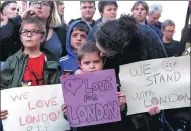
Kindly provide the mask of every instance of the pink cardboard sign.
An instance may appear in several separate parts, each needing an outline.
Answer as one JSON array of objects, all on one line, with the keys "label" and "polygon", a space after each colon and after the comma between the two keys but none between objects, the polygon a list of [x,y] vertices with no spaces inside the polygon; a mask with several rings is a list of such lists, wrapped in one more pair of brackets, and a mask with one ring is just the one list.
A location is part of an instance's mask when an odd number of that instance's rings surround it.
[{"label": "pink cardboard sign", "polygon": [[118,100],[117,93],[117,89],[115,73],[113,69],[109,69],[111,70],[105,70],[96,72],[86,73],[78,75],[70,75],[65,78],[61,78],[61,80],[63,92],[65,104],[67,105],[67,116],[71,127],[77,127],[101,124],[119,121],[121,120],[120,110]]}]

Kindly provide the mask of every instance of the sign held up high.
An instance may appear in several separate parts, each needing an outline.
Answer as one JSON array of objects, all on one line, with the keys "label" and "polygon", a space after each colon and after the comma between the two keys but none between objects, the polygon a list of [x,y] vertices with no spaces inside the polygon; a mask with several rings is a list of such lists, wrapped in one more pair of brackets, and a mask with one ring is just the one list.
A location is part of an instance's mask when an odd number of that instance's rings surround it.
[{"label": "sign held up high", "polygon": [[120,90],[126,94],[128,109],[127,115],[142,113],[143,112],[148,112],[148,108],[154,105],[158,105],[160,109],[169,109],[186,107],[190,107],[190,56],[184,56],[180,57],[174,57],[159,59],[150,60],[139,62],[129,64],[120,66],[120,80],[122,86]]}]

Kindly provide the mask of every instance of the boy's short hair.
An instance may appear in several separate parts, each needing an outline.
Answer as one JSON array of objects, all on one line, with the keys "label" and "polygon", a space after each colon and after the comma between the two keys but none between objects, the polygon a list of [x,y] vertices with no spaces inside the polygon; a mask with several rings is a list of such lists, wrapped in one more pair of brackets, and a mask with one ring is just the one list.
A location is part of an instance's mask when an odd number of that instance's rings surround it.
[{"label": "boy's short hair", "polygon": [[87,53],[91,53],[98,52],[96,53],[100,54],[100,51],[97,47],[95,41],[87,40],[86,42],[81,45],[77,51],[77,55],[78,61],[81,61],[82,57]]},{"label": "boy's short hair", "polygon": [[83,3],[87,2],[91,4],[92,2],[95,6],[95,1],[83,0],[80,1],[80,6],[82,2]]},{"label": "boy's short hair", "polygon": [[88,34],[90,30],[87,24],[85,23],[80,22],[78,23],[77,24],[73,26],[71,33],[75,30],[77,30],[85,32],[87,34]]},{"label": "boy's short hair", "polygon": [[107,5],[114,5],[117,9],[118,7],[118,5],[116,1],[99,1],[98,5],[98,9],[100,13],[103,13],[104,7]]},{"label": "boy's short hair", "polygon": [[35,18],[29,17],[31,18],[25,19],[21,24],[21,28],[20,26],[19,32],[21,32],[24,26],[24,25],[29,24],[34,24],[38,27],[40,32],[42,32],[40,33],[45,35],[46,34],[46,30],[45,26],[39,18]]}]

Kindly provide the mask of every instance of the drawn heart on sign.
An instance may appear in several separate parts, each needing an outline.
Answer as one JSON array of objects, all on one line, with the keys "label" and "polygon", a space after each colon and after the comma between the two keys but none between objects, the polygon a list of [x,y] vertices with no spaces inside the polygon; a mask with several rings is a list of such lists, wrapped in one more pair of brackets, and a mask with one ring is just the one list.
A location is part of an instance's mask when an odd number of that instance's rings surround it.
[{"label": "drawn heart on sign", "polygon": [[172,60],[164,61],[163,61],[162,65],[165,70],[170,71],[171,71],[177,67],[178,63],[178,61],[174,59],[170,59]]},{"label": "drawn heart on sign", "polygon": [[77,78],[75,79],[69,79],[64,82],[64,88],[70,92],[75,96],[76,93],[78,89],[82,86],[83,82],[81,79]]}]

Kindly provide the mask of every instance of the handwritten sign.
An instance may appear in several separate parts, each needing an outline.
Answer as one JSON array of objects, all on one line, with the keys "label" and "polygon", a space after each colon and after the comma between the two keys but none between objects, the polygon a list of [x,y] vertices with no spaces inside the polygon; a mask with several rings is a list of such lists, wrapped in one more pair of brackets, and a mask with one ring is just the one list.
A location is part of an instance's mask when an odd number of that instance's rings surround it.
[{"label": "handwritten sign", "polygon": [[28,87],[26,88],[22,87],[3,90],[1,90],[1,109],[4,110],[8,110],[8,115],[6,120],[3,120],[3,126],[5,131],[60,131],[69,130],[70,128],[69,123],[64,119],[63,114],[61,110],[61,105],[65,103],[63,97],[61,84],[56,84],[58,85],[50,85],[35,87]]},{"label": "handwritten sign", "polygon": [[120,66],[120,80],[122,85],[121,90],[126,94],[128,109],[128,115],[140,113],[147,112],[149,107],[153,105],[158,105],[160,109],[170,109],[175,108],[190,107],[190,56],[183,56],[181,57],[175,57],[151,60],[139,62],[134,63]]},{"label": "handwritten sign", "polygon": [[65,102],[67,106],[67,116],[69,120],[69,122],[72,127],[76,127],[92,125],[107,123],[113,122],[122,120],[121,119],[119,105],[117,95],[117,88],[115,75],[114,70],[103,70],[105,71],[100,71],[96,72],[88,73],[77,75],[72,75],[65,78],[61,78],[62,85],[64,98]]}]

